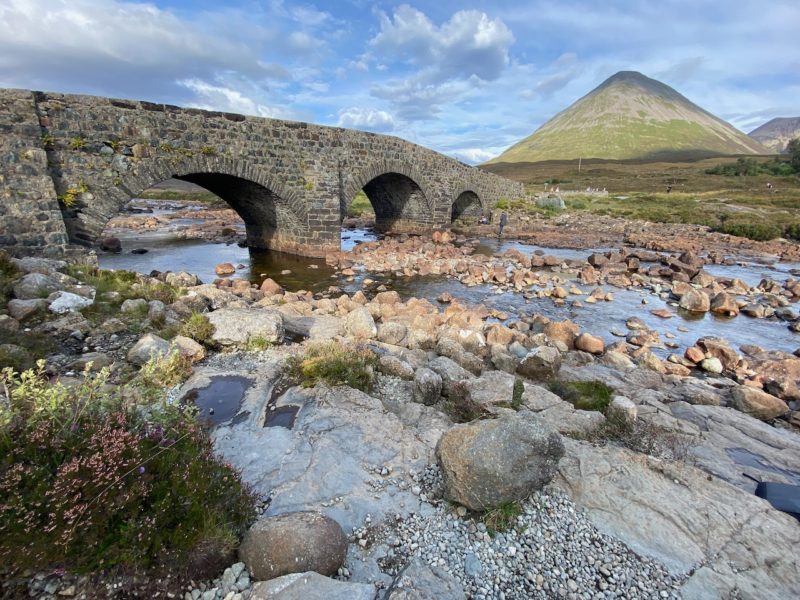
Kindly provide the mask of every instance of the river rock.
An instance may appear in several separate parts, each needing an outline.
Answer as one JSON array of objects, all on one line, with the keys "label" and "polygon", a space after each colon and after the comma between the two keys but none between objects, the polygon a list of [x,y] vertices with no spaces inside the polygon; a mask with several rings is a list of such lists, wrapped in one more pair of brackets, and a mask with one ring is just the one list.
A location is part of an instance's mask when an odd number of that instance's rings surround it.
[{"label": "river rock", "polygon": [[575,348],[582,351],[597,355],[602,354],[605,348],[604,341],[600,338],[587,333],[581,333],[575,340]]},{"label": "river rock", "polygon": [[234,274],[236,270],[235,266],[230,263],[221,263],[215,266],[215,273],[220,276],[224,276]]},{"label": "river rock", "polygon": [[48,310],[55,314],[63,314],[69,312],[74,312],[93,304],[93,299],[84,297],[70,292],[62,291],[56,291],[48,297],[49,306]]},{"label": "river rock", "polygon": [[416,370],[414,378],[414,400],[422,404],[429,405],[435,404],[439,399],[442,389],[442,377],[430,369],[422,367]]},{"label": "river rock", "polygon": [[574,349],[574,341],[578,334],[579,330],[578,325],[568,320],[548,323],[543,327],[543,332],[549,340],[561,342],[566,345],[568,349]]},{"label": "river rock", "polygon": [[708,312],[710,309],[710,303],[709,296],[703,291],[690,287],[681,297],[679,303],[680,307],[691,312]]},{"label": "river rock", "polygon": [[160,357],[166,355],[170,350],[170,346],[169,342],[154,334],[148,333],[139,339],[128,352],[127,357],[128,361],[138,365],[143,365],[152,358]]},{"label": "river rock", "polygon": [[517,369],[518,373],[533,380],[544,381],[555,378],[561,366],[561,354],[557,349],[549,346],[538,346],[530,351],[521,362]]},{"label": "river rock", "polygon": [[303,573],[307,571],[314,571],[323,575],[333,575],[343,563],[347,552],[347,538],[338,523],[334,520],[319,513],[302,511],[286,513],[281,515],[259,519],[246,533],[239,549],[240,558],[247,566],[252,576],[259,580],[267,580],[291,573]]},{"label": "river rock", "polygon": [[348,334],[358,339],[371,339],[376,337],[377,333],[377,328],[372,315],[368,309],[362,306],[351,311],[345,318],[345,329]]},{"label": "river rock", "polygon": [[611,401],[608,407],[608,412],[611,414],[615,414],[627,422],[637,421],[638,411],[636,404],[628,398],[624,396],[614,396]]},{"label": "river rock", "polygon": [[710,307],[713,313],[731,317],[738,315],[739,311],[739,307],[737,302],[735,296],[724,292],[719,292],[712,299]]},{"label": "river rock", "polygon": [[389,321],[380,324],[377,328],[377,339],[381,342],[394,345],[403,345],[408,335],[408,329],[405,324],[393,321]]},{"label": "river rock", "polygon": [[196,275],[183,271],[177,273],[169,272],[165,275],[165,282],[169,285],[176,287],[184,288],[197,286],[201,283]]},{"label": "river rock", "polygon": [[11,258],[11,261],[18,270],[25,274],[34,272],[48,275],[52,275],[64,269],[67,265],[66,261],[30,256],[18,258]]},{"label": "river rock", "polygon": [[283,292],[283,288],[272,279],[267,277],[262,283],[259,289],[263,292],[265,296],[272,296]]},{"label": "river rock", "polygon": [[511,501],[519,500],[540,489],[552,479],[564,449],[560,435],[530,412],[522,412],[492,420],[484,420],[452,427],[442,435],[436,447],[436,456],[442,468],[446,498],[474,510],[486,510]]},{"label": "river rock", "polygon": [[8,302],[7,307],[10,316],[17,320],[22,321],[35,314],[48,308],[46,300],[37,298],[24,300],[14,299]]},{"label": "river rock", "polygon": [[437,567],[430,566],[417,557],[412,559],[398,574],[385,596],[385,600],[466,600],[462,585],[448,572]]},{"label": "river rock", "polygon": [[323,576],[313,571],[302,573],[293,573],[267,581],[257,582],[252,589],[250,600],[375,600],[377,591],[375,585],[369,584],[340,581]]},{"label": "river rock", "polygon": [[737,352],[730,346],[726,340],[717,337],[707,336],[697,340],[696,345],[705,352],[705,356],[717,357],[722,364],[723,370],[732,370],[736,369],[740,362],[740,358]]},{"label": "river rock", "polygon": [[13,289],[14,296],[18,299],[23,300],[38,299],[45,298],[52,293],[61,289],[61,284],[53,277],[35,272],[24,275],[14,286]]},{"label": "river rock", "polygon": [[413,367],[407,362],[393,355],[382,355],[379,360],[379,370],[385,374],[394,376],[406,380],[413,380],[415,377],[415,372]]},{"label": "river rock", "polygon": [[172,341],[172,346],[184,357],[193,363],[199,362],[205,358],[205,350],[203,346],[194,340],[185,336],[177,335]]},{"label": "river rock", "polygon": [[254,308],[227,308],[214,311],[207,315],[210,322],[215,329],[211,339],[216,343],[222,346],[245,346],[252,338],[261,338],[270,343],[278,343],[282,341],[285,334],[282,316],[279,312]]},{"label": "river rock", "polygon": [[473,378],[472,374],[450,358],[443,356],[438,356],[428,364],[429,368],[435,372],[442,378],[443,390],[443,394],[449,397],[456,388],[458,383],[465,380]]},{"label": "river rock", "polygon": [[112,237],[106,237],[101,240],[100,245],[101,250],[112,253],[120,253],[122,250],[122,245],[120,239],[116,237],[110,236]]},{"label": "river rock", "polygon": [[141,298],[137,298],[135,299],[128,299],[123,302],[120,308],[121,312],[126,313],[131,313],[135,312],[144,311],[148,307],[148,303],[145,299]]},{"label": "river rock", "polygon": [[699,365],[702,370],[710,373],[719,374],[723,372],[723,366],[720,360],[716,357],[707,357],[702,360]]},{"label": "river rock", "polygon": [[761,420],[770,420],[781,416],[789,412],[789,407],[784,401],[759,389],[748,386],[738,386],[732,390],[732,406],[738,410]]},{"label": "river rock", "polygon": [[10,334],[18,331],[20,327],[19,321],[8,315],[0,315],[0,333]]}]

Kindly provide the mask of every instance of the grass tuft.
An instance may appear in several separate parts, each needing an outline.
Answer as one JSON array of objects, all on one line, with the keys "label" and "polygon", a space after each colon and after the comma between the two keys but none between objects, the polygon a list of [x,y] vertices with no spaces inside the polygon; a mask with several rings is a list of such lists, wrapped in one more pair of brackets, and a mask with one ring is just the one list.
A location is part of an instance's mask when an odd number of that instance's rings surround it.
[{"label": "grass tuft", "polygon": [[369,349],[362,346],[348,346],[336,341],[321,343],[309,344],[302,355],[290,357],[288,363],[290,376],[305,387],[311,387],[319,383],[325,383],[329,385],[344,385],[367,392],[373,385],[377,363],[377,356]]},{"label": "grass tuft", "polygon": [[576,409],[601,412],[605,413],[611,399],[614,390],[600,381],[586,381],[564,382],[556,381],[548,385],[549,390],[572,404]]},{"label": "grass tuft", "polygon": [[482,520],[485,525],[490,536],[494,537],[497,533],[501,533],[510,530],[522,512],[520,504],[515,501],[511,501],[489,510],[482,514]]}]

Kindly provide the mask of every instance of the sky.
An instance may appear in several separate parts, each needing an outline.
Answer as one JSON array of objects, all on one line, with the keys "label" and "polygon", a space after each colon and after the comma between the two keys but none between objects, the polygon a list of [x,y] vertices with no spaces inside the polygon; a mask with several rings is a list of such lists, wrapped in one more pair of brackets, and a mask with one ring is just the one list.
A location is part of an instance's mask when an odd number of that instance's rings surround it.
[{"label": "sky", "polygon": [[0,86],[128,98],[360,129],[398,136],[473,164],[488,160],[530,133],[619,70],[636,70],[670,85],[702,107],[747,132],[775,117],[800,117],[800,0],[592,0],[560,2],[554,0],[432,1],[397,2],[354,0],[325,2],[189,0],[0,0]]}]

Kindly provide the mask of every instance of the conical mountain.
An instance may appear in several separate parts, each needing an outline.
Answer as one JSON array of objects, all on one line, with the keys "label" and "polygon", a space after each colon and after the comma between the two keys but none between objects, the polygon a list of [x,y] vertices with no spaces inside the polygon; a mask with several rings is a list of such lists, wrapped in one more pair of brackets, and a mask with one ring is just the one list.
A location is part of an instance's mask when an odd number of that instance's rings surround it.
[{"label": "conical mountain", "polygon": [[584,158],[621,159],[663,159],[736,154],[767,154],[769,150],[729,124],[696,105],[669,86],[634,71],[621,71],[610,77],[599,86],[548,121],[530,136],[515,144],[489,163],[528,162]]},{"label": "conical mountain", "polygon": [[787,152],[787,146],[789,141],[796,138],[800,138],[800,117],[792,118],[775,118],[762,125],[748,134],[752,138],[759,142],[774,152],[781,153]]}]

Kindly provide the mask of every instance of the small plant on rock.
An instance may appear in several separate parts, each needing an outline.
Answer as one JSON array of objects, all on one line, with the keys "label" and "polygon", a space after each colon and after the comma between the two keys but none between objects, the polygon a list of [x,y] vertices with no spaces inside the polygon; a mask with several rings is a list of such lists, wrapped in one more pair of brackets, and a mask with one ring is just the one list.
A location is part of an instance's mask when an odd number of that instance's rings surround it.
[{"label": "small plant on rock", "polygon": [[70,142],[70,147],[75,150],[77,150],[85,148],[87,144],[86,140],[83,138],[78,136],[71,139]]},{"label": "small plant on rock", "polygon": [[549,390],[572,404],[576,409],[605,412],[611,400],[613,389],[599,381],[584,381],[564,382],[556,381],[549,384]]},{"label": "small plant on rock", "polygon": [[485,525],[490,536],[494,537],[499,532],[504,532],[509,530],[514,524],[522,512],[519,502],[511,501],[489,510],[482,515],[482,520]]},{"label": "small plant on rock", "polygon": [[246,351],[251,352],[260,352],[268,349],[274,344],[262,336],[254,336],[249,338],[246,347]]},{"label": "small plant on rock", "polygon": [[208,347],[213,346],[213,342],[212,337],[215,331],[215,328],[206,315],[200,313],[194,312],[182,326],[180,330],[180,335],[188,337],[199,343]]},{"label": "small plant on rock", "polygon": [[82,182],[78,185],[69,187],[63,194],[58,196],[58,200],[66,207],[71,208],[75,206],[80,195],[89,191],[88,185]]},{"label": "small plant on rock", "polygon": [[445,411],[455,423],[467,423],[484,417],[486,414],[483,408],[471,398],[464,385],[463,382],[455,382],[450,385],[448,398],[444,404]]},{"label": "small plant on rock", "polygon": [[369,390],[373,384],[377,357],[370,349],[362,346],[347,346],[339,342],[334,341],[308,345],[302,355],[297,355],[290,358],[288,363],[290,376],[305,387],[310,387],[320,383],[325,383],[329,385],[344,385],[364,391]]}]

